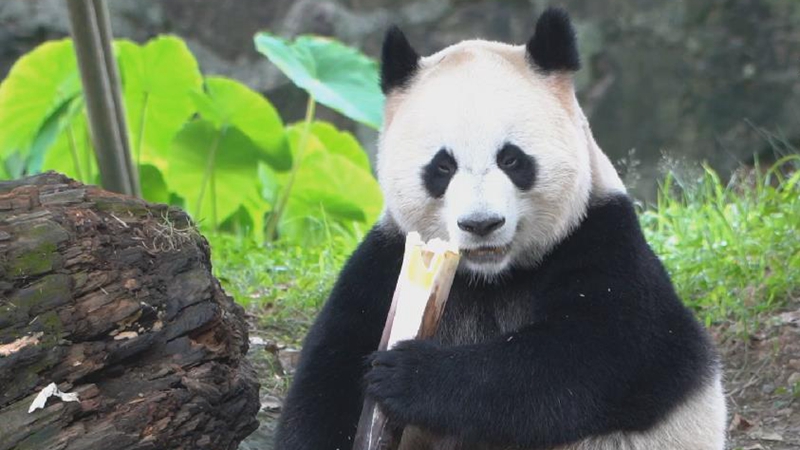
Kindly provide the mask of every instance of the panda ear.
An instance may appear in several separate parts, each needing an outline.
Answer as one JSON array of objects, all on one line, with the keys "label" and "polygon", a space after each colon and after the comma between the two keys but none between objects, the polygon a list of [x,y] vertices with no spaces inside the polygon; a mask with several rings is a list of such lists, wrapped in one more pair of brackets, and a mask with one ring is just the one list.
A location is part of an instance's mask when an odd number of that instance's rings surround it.
[{"label": "panda ear", "polygon": [[403,33],[397,26],[392,26],[387,32],[385,36],[382,48],[381,65],[381,89],[386,95],[393,89],[402,87],[411,79],[418,69],[420,57],[412,47]]},{"label": "panda ear", "polygon": [[526,49],[529,57],[536,67],[546,72],[557,71],[576,71],[580,68],[580,64],[575,35],[568,13],[564,9],[550,7],[541,15],[537,21],[534,34],[527,44]]}]

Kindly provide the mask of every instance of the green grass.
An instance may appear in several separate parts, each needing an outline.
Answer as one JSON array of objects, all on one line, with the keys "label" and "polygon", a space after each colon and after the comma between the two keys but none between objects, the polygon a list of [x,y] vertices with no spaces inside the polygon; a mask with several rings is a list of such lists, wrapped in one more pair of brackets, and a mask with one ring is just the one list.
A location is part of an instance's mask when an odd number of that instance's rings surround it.
[{"label": "green grass", "polygon": [[768,170],[762,171],[757,167],[748,173],[741,172],[725,185],[712,169],[705,167],[699,178],[678,183],[676,175],[668,174],[662,184],[656,206],[641,212],[640,217],[647,239],[664,262],[682,299],[697,312],[707,325],[728,320],[743,324],[745,334],[762,312],[774,309],[800,293],[800,171],[795,170],[800,164],[800,156],[794,155],[781,160]]},{"label": "green grass", "polygon": [[280,242],[259,246],[251,239],[219,233],[208,237],[212,250],[212,259],[214,274],[221,282],[227,293],[231,295],[257,319],[259,328],[265,330],[271,338],[289,345],[297,345],[327,296],[341,267],[358,242],[356,238],[345,236],[331,237],[322,245],[306,247]]}]

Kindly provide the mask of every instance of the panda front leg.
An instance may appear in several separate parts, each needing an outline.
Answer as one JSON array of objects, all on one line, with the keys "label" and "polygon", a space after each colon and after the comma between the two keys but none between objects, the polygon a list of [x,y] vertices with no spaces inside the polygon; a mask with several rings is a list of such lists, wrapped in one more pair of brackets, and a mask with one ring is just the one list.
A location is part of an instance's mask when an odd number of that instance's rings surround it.
[{"label": "panda front leg", "polygon": [[[466,442],[485,442],[527,448],[548,448],[575,441],[611,429],[611,404],[604,399],[606,391],[614,389],[616,376],[610,373],[598,374],[607,388],[599,387],[598,378],[589,376],[592,354],[578,349],[583,343],[568,343],[560,350],[546,342],[553,342],[552,334],[541,327],[533,327],[491,342],[453,347],[444,347],[431,341],[405,341],[389,351],[377,352],[373,357],[372,368],[367,374],[367,394],[376,399],[389,417],[401,424],[414,425],[445,435],[455,436]],[[570,366],[585,368],[584,377],[570,372]]]},{"label": "panda front leg", "polygon": [[351,448],[363,399],[363,376],[367,369],[366,358],[378,345],[402,261],[404,247],[402,236],[389,234],[376,227],[368,235],[346,264],[325,305],[305,339],[300,360],[279,421],[275,441],[275,448],[282,450],[347,450]]},{"label": "panda front leg", "polygon": [[[452,347],[444,347],[430,341],[406,341],[391,350],[373,354],[371,370],[367,374],[367,394],[376,399],[391,419],[458,438],[467,443],[481,442],[532,449],[551,449],[623,431],[647,433],[665,417],[663,413],[679,402],[676,398],[691,391],[689,380],[699,379],[692,362],[693,355],[685,354],[673,361],[650,362],[660,349],[642,344],[641,337],[628,335],[624,327],[608,326],[613,317],[595,311],[593,315],[564,315],[560,319],[543,322],[485,343]],[[663,379],[656,373],[665,366],[674,370],[674,377]],[[714,447],[698,447],[694,450],[716,449]]]}]

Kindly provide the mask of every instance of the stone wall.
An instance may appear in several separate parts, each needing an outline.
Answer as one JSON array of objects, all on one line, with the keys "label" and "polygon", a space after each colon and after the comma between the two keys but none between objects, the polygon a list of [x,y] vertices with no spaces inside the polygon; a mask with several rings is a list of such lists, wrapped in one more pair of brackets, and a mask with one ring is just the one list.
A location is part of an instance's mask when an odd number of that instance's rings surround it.
[{"label": "stone wall", "polygon": [[[627,159],[632,150],[639,161],[637,192],[649,196],[666,154],[670,160],[707,160],[724,172],[751,158],[754,153],[771,154],[761,129],[795,140],[800,139],[800,34],[800,3],[784,0],[572,0],[557,3],[571,11],[578,31],[584,67],[577,77],[579,92],[601,146],[615,160]],[[479,37],[522,43],[530,36],[537,15],[549,2],[537,0],[438,0],[401,2],[394,0],[218,0],[109,0],[115,36],[143,40],[158,33],[171,32],[186,38],[197,55],[205,72],[232,76],[265,93],[290,121],[302,118],[304,96],[253,50],[252,35],[264,28],[285,36],[307,33],[329,34],[376,56],[384,30],[390,23],[400,24],[419,51],[425,55],[461,39]],[[15,58],[41,41],[68,33],[63,0],[3,0],[0,4],[0,75],[4,75]],[[350,128],[352,124],[323,109],[320,115]],[[359,128],[358,135],[371,147],[375,134]],[[636,177],[627,176],[630,183],[637,183]]]}]

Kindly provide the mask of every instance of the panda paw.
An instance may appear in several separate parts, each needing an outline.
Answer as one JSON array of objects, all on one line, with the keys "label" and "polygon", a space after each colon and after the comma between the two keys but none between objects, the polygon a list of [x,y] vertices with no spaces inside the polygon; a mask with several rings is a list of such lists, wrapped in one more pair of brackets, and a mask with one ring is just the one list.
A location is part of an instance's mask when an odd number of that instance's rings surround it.
[{"label": "panda paw", "polygon": [[434,400],[429,394],[430,381],[436,379],[438,367],[437,362],[441,362],[444,351],[435,343],[423,340],[413,340],[399,343],[391,350],[374,352],[371,357],[371,367],[365,376],[366,384],[366,394],[378,402],[388,417],[393,421],[399,424],[419,423],[425,420],[420,416]]}]

